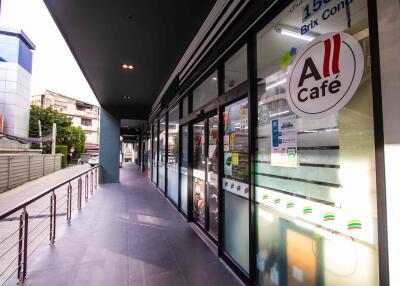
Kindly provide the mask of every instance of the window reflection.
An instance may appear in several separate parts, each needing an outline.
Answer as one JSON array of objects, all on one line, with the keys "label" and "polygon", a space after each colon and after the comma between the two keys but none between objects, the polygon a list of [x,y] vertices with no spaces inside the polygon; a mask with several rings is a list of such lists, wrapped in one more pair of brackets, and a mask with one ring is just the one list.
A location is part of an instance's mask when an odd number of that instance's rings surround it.
[{"label": "window reflection", "polygon": [[188,166],[188,139],[189,141],[188,134],[188,125],[184,125],[182,128],[182,140],[181,159],[180,157],[181,163],[180,173],[181,175],[180,183],[181,189],[181,209],[186,215],[187,213],[187,208],[188,200],[187,202],[188,182],[187,170]]},{"label": "window reflection", "polygon": [[224,246],[227,253],[243,268],[245,272],[249,272],[249,223],[249,189],[248,158],[248,102],[247,98],[238,101],[225,107],[224,116],[224,138],[223,145],[224,155],[222,159],[224,160],[223,180],[222,181],[225,201],[224,220]]},{"label": "window reflection", "polygon": [[193,215],[196,221],[198,221],[201,225],[205,226],[205,203],[206,205],[205,196],[205,175],[206,167],[205,144],[205,121],[201,121],[193,124]]},{"label": "window reflection", "polygon": [[225,80],[225,92],[233,88],[247,80],[247,47],[246,45],[240,49],[225,63],[225,70],[224,68],[225,74],[224,73]]},{"label": "window reflection", "polygon": [[152,132],[153,143],[152,148],[152,177],[153,183],[157,183],[158,174],[157,173],[157,162],[158,146],[157,141],[158,143],[158,123],[157,123],[153,125]]},{"label": "window reflection", "polygon": [[[260,285],[378,285],[377,256],[375,164],[373,117],[369,46],[367,1],[355,1],[324,1],[322,7],[306,19],[304,12],[311,7],[313,1],[306,1],[301,5],[290,5],[257,34],[258,105],[257,150],[254,173],[256,183],[255,190],[257,204],[257,259],[258,281]],[[308,120],[295,115],[287,104],[286,97],[287,72],[293,59],[303,46],[319,35],[343,30],[357,39],[363,48],[367,67],[357,92],[345,107],[337,113],[318,120]],[[294,131],[295,145],[292,153],[280,154],[274,144],[274,124],[289,122]],[[306,26],[314,17],[321,20],[317,26]],[[335,11],[334,15],[329,15],[330,11]]]},{"label": "window reflection", "polygon": [[172,199],[175,204],[178,204],[178,174],[179,152],[179,107],[177,106],[169,112],[168,119],[168,150],[167,173],[168,171],[167,178],[168,184],[167,193],[168,197]]},{"label": "window reflection", "polygon": [[166,121],[164,116],[161,120],[160,118],[159,127],[159,140],[158,161],[158,187],[163,191],[165,191],[165,158],[166,134]]},{"label": "window reflection", "polygon": [[218,80],[217,73],[216,71],[213,73],[206,79],[195,89],[193,91],[193,111],[212,101],[214,99],[218,97]]}]

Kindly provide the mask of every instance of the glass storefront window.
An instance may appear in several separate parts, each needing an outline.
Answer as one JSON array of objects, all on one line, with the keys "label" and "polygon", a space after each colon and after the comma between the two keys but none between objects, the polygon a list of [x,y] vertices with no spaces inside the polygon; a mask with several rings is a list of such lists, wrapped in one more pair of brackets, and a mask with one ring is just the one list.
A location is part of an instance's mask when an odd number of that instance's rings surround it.
[{"label": "glass storefront window", "polygon": [[178,205],[178,183],[179,149],[179,107],[177,106],[169,112],[168,119],[168,150],[167,173],[167,179],[168,183],[167,192],[168,197]]},{"label": "glass storefront window", "polygon": [[180,184],[181,190],[180,188],[181,198],[181,204],[180,206],[182,211],[186,214],[187,214],[188,210],[188,198],[187,200],[188,192],[188,175],[187,171],[188,167],[188,139],[189,141],[188,134],[188,125],[184,125],[183,127],[182,125],[182,140],[181,161],[180,175],[181,174],[180,180]]},{"label": "glass storefront window", "polygon": [[[257,283],[263,285],[378,285],[377,225],[374,133],[367,1],[295,1],[257,34],[258,106],[257,153],[254,165],[257,224]],[[303,118],[292,111],[287,101],[287,76],[293,60],[305,44],[319,35],[342,31],[358,40],[363,50],[365,59],[363,76],[357,91],[348,103],[341,110],[318,120]],[[282,142],[290,142],[290,147],[285,146]],[[291,128],[284,132],[282,128]],[[316,68],[322,69],[322,64]]]},{"label": "glass storefront window", "polygon": [[245,45],[229,59],[226,61],[224,69],[225,75],[224,84],[225,92],[233,88],[247,80],[247,46]]},{"label": "glass storefront window", "polygon": [[165,192],[165,157],[166,149],[165,151],[166,145],[166,120],[164,116],[161,120],[160,118],[159,127],[159,140],[158,161],[158,186],[161,190]]},{"label": "glass storefront window", "polygon": [[152,146],[152,180],[154,184],[157,184],[157,176],[158,178],[157,169],[157,162],[158,146],[157,142],[159,141],[157,140],[158,134],[158,125],[156,122],[156,124],[152,126],[152,141],[153,139]]},{"label": "glass storefront window", "polygon": [[193,111],[212,101],[214,99],[218,97],[218,83],[217,72],[215,71],[195,89],[193,91]]},{"label": "glass storefront window", "polygon": [[146,143],[146,159],[148,160],[145,160],[146,166],[147,175],[150,180],[151,178],[151,139],[149,138]]},{"label": "glass storefront window", "polygon": [[223,155],[224,165],[222,185],[224,192],[225,204],[224,219],[224,249],[247,273],[249,270],[249,185],[248,152],[248,101],[247,98],[229,105],[225,107],[224,116],[224,138],[223,143],[224,157]]}]

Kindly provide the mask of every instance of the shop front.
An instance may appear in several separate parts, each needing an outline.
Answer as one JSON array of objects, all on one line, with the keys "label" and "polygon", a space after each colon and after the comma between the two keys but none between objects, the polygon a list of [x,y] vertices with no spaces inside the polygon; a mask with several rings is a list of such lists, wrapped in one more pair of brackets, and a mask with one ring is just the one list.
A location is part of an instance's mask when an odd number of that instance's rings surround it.
[{"label": "shop front", "polygon": [[384,171],[376,166],[382,163],[378,143],[381,139],[382,117],[378,109],[380,104],[378,54],[375,1],[359,0],[320,0],[308,1],[276,1],[259,12],[259,16],[222,54],[212,55],[216,60],[195,77],[189,77],[170,104],[160,116],[153,115],[151,151],[152,177],[154,183],[189,221],[201,230],[218,248],[218,253],[243,281],[258,285],[383,285],[387,279],[387,262],[385,222],[380,216],[384,207],[378,204],[382,195],[382,187],[378,181]]}]

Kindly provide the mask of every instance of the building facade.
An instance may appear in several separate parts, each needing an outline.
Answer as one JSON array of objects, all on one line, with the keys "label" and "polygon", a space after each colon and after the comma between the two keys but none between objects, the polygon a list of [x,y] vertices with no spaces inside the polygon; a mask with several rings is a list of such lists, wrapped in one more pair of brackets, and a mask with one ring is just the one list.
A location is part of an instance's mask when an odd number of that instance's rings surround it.
[{"label": "building facade", "polygon": [[[218,248],[220,257],[246,282],[252,285],[389,285],[389,268],[392,283],[400,277],[394,271],[398,257],[394,240],[398,235],[396,223],[387,226],[387,219],[392,222],[397,212],[385,200],[386,196],[398,198],[393,187],[398,180],[390,173],[385,173],[384,152],[398,152],[392,147],[383,147],[384,138],[392,138],[394,113],[388,102],[400,106],[392,95],[398,85],[393,78],[399,71],[392,47],[398,48],[399,22],[388,7],[394,7],[398,18],[399,6],[395,1],[313,1],[256,1],[243,10],[229,27],[230,31],[201,55],[196,64],[182,63],[170,83],[179,82],[175,97],[161,95],[154,105],[151,120],[150,160],[144,162],[151,180],[188,220],[198,226]],[[393,160],[386,155],[386,165],[393,171]],[[389,58],[394,61],[391,68],[388,64]]]},{"label": "building facade", "polygon": [[0,27],[0,112],[2,119],[0,130],[8,135],[24,138],[28,138],[29,128],[30,90],[31,86],[32,60],[32,51],[36,47],[22,30],[6,27]]},{"label": "building facade", "polygon": [[70,117],[74,126],[80,126],[86,134],[86,151],[94,151],[98,150],[99,146],[99,107],[91,104],[68,97],[51,91],[46,90],[43,94],[35,95],[31,97],[31,104],[37,106],[44,108],[51,107],[55,109],[60,113]]},{"label": "building facade", "polygon": [[[218,251],[219,257],[248,285],[372,285],[400,285],[398,266],[400,262],[400,207],[400,178],[399,173],[400,149],[400,80],[400,16],[399,0],[251,0],[236,1],[217,1],[152,106],[149,122],[150,128],[138,141],[149,139],[148,146],[141,149],[150,153],[150,160],[145,161],[150,179],[160,192]],[[141,106],[136,104],[135,92],[121,96],[122,104],[109,105],[116,97],[115,93],[104,94],[99,87],[97,91],[102,105],[100,165],[100,183],[115,183],[120,181],[118,163],[121,118],[142,119]],[[89,54],[92,42],[87,41],[83,48],[75,48],[83,67],[94,72],[101,66],[86,63],[85,59],[100,62],[103,57]],[[72,43],[82,43],[77,28],[65,33]],[[56,14],[63,15],[64,6],[49,5]],[[191,261],[196,261],[198,249],[188,249]],[[130,75],[134,78],[142,71],[139,62]],[[111,77],[92,77],[93,86]],[[63,30],[69,29],[69,17],[65,16]],[[136,57],[134,49],[126,49]]]}]

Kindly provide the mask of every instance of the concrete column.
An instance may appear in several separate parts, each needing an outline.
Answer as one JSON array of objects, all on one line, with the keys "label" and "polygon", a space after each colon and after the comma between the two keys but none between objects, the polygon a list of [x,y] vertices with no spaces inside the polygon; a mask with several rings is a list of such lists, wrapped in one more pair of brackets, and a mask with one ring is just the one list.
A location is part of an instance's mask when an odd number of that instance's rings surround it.
[{"label": "concrete column", "polygon": [[390,285],[400,285],[400,273],[398,270],[400,263],[400,225],[399,221],[400,215],[400,210],[399,206],[400,198],[400,178],[399,174],[400,158],[400,115],[399,111],[400,101],[399,93],[400,87],[399,74],[400,76],[400,59],[399,55],[400,37],[400,4],[398,0],[377,0],[379,28],[379,35],[382,93],[383,125],[384,136],[385,180],[387,208],[388,248],[389,256],[389,267]]},{"label": "concrete column", "polygon": [[111,183],[119,183],[119,168],[120,146],[120,121],[116,119],[101,107],[100,120],[100,174],[99,178],[100,184]]}]

